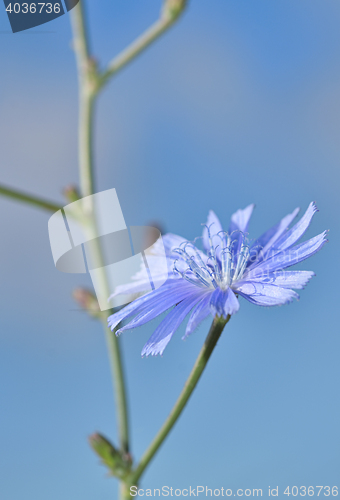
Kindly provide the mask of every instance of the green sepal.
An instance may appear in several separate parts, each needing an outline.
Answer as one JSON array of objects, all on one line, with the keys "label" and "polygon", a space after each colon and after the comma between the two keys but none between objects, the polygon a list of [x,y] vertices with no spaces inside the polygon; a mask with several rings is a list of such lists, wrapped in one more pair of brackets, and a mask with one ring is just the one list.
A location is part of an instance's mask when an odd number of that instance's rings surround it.
[{"label": "green sepal", "polygon": [[97,432],[89,437],[89,441],[90,445],[95,452],[100,458],[102,462],[109,470],[111,475],[115,476],[122,479],[126,477],[130,473],[132,464],[132,459],[130,453],[123,453],[119,450],[117,450],[111,442],[102,435]]}]

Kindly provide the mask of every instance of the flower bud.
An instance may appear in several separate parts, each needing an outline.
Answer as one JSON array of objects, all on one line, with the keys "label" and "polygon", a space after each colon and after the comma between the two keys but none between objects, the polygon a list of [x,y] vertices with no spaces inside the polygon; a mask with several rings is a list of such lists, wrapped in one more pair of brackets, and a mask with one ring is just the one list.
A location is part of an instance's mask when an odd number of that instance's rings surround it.
[{"label": "flower bud", "polygon": [[96,298],[93,293],[88,290],[84,288],[76,288],[73,292],[73,297],[75,301],[93,317],[98,317],[100,314],[100,310],[98,302]]},{"label": "flower bud", "polygon": [[162,16],[167,19],[174,21],[182,12],[186,6],[187,2],[187,0],[165,0],[163,5]]},{"label": "flower bud", "polygon": [[130,471],[132,463],[131,456],[128,454],[123,454],[113,446],[111,442],[107,440],[104,436],[98,433],[94,433],[93,435],[89,436],[89,441],[90,445],[95,452],[100,458],[103,464],[109,469],[111,474],[121,478],[127,475]]},{"label": "flower bud", "polygon": [[78,190],[75,186],[69,185],[64,188],[63,193],[65,197],[69,202],[73,202],[78,200],[81,198],[80,194]]}]

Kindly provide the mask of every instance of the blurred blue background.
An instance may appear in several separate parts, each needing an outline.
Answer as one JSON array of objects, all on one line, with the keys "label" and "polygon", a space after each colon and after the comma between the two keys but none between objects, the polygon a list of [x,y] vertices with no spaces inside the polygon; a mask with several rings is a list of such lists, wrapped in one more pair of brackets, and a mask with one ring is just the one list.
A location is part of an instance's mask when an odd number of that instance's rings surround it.
[{"label": "blurred blue background", "polygon": [[[187,409],[144,476],[143,488],[205,486],[212,488],[262,488],[265,497],[269,487],[278,487],[282,499],[285,486],[340,485],[339,428],[339,280],[340,44],[340,3],[336,0],[193,0],[178,24],[107,86],[99,100],[96,118],[96,158],[98,191],[116,187],[127,225],[143,225],[157,220],[167,230],[191,239],[200,234],[209,209],[213,209],[227,227],[231,213],[253,202],[257,205],[250,226],[250,236],[257,236],[297,206],[304,210],[312,199],[320,208],[307,234],[308,238],[330,228],[330,244],[300,267],[317,273],[296,304],[267,310],[242,301],[240,311],[229,324]],[[70,296],[74,286],[91,285],[89,277],[59,273],[54,267],[47,232],[49,214],[0,197],[1,221],[1,352],[0,356],[1,396],[1,500],[86,500],[116,498],[116,480],[110,479],[87,444],[87,435],[97,430],[116,440],[116,425],[105,339],[100,325],[80,311]],[[66,15],[46,25],[13,35],[3,7],[0,11],[1,90],[0,115],[1,182],[63,203],[62,188],[77,181],[77,76],[71,44],[70,18]],[[172,407],[205,338],[209,321],[185,342],[180,341],[182,330],[178,331],[161,358],[140,359],[140,351],[158,321],[121,336],[128,384],[133,453],[139,458]],[[93,52],[104,65],[157,18],[161,3],[154,0],[100,0],[86,2]]]}]

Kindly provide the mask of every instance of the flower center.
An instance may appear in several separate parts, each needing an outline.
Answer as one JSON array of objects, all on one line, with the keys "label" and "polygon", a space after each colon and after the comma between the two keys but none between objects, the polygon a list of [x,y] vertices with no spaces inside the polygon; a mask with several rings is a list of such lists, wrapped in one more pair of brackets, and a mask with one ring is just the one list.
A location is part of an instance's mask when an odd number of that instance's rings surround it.
[{"label": "flower center", "polygon": [[223,231],[215,235],[211,235],[210,227],[206,226],[208,231],[209,247],[208,253],[204,253],[197,248],[193,242],[184,242],[178,247],[171,251],[178,256],[173,265],[173,271],[189,282],[203,288],[209,288],[214,289],[219,287],[224,290],[233,285],[237,281],[242,278],[248,262],[250,251],[246,241],[245,235],[239,231],[235,231],[229,235]]}]

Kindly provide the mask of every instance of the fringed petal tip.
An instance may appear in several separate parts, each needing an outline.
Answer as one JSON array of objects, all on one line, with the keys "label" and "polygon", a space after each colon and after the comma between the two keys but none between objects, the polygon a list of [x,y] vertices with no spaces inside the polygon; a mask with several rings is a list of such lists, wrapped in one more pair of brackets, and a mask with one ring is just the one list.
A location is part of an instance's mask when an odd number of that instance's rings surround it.
[{"label": "fringed petal tip", "polygon": [[109,327],[112,333],[113,332],[117,338],[118,337],[121,335],[121,329],[119,329],[115,331],[113,330],[115,330],[115,326],[109,326]]},{"label": "fringed petal tip", "polygon": [[156,357],[158,356],[163,357],[163,353],[164,351],[157,353],[159,352],[155,352],[143,353],[143,351],[142,350],[141,357],[141,358],[146,359],[150,357],[150,356],[152,357]]},{"label": "fringed petal tip", "polygon": [[111,321],[110,316],[107,321],[108,322],[108,326],[112,332],[114,330],[115,326],[113,323],[115,322]]},{"label": "fringed petal tip", "polygon": [[292,303],[294,300],[298,301],[300,300],[300,296],[296,291],[292,290],[291,289],[292,294],[290,298],[289,296],[284,304],[281,305],[284,305]]},{"label": "fringed petal tip", "polygon": [[[312,201],[308,207],[306,213],[309,211],[311,212],[311,219],[318,211],[319,213],[319,210],[317,206],[315,201]],[[311,220],[310,221],[311,223]]]},{"label": "fringed petal tip", "polygon": [[142,350],[141,355],[142,358],[146,357],[147,358],[150,356],[156,356],[160,355],[162,357],[165,349],[169,341],[165,339],[167,341],[163,343],[161,342],[149,345],[150,344],[146,343]]},{"label": "fringed petal tip", "polygon": [[[304,290],[307,285],[312,278],[316,276],[316,274],[314,272],[310,271],[309,274],[308,278],[307,276],[305,282],[300,285],[302,286],[294,286],[295,289]],[[300,297],[298,297],[297,300],[300,300]]]},{"label": "fringed petal tip", "polygon": [[247,232],[249,222],[253,211],[255,207],[255,204],[251,204],[246,207],[247,208],[237,210],[231,217],[231,219],[229,229],[229,233],[232,233],[234,231],[239,231],[244,233]]},{"label": "fringed petal tip", "polygon": [[319,210],[316,204],[316,201],[312,201],[310,204],[311,207],[312,205],[314,212],[314,213],[319,211]]},{"label": "fringed petal tip", "polygon": [[307,208],[307,209],[304,215],[306,215],[308,212],[310,215],[310,217],[313,217],[315,213],[319,212],[319,210],[316,204],[316,201],[312,201]]},{"label": "fringed petal tip", "polygon": [[[327,238],[328,234],[330,230],[328,229],[326,230],[322,233],[323,237],[322,247],[323,245],[324,244],[329,242],[329,240]],[[321,250],[321,247],[320,248]]]},{"label": "fringed petal tip", "polygon": [[287,298],[287,301],[284,303],[279,305],[287,305],[293,302],[295,301],[293,300],[299,301],[300,299],[300,295],[296,292],[292,290],[293,293],[292,294],[290,298]]}]

